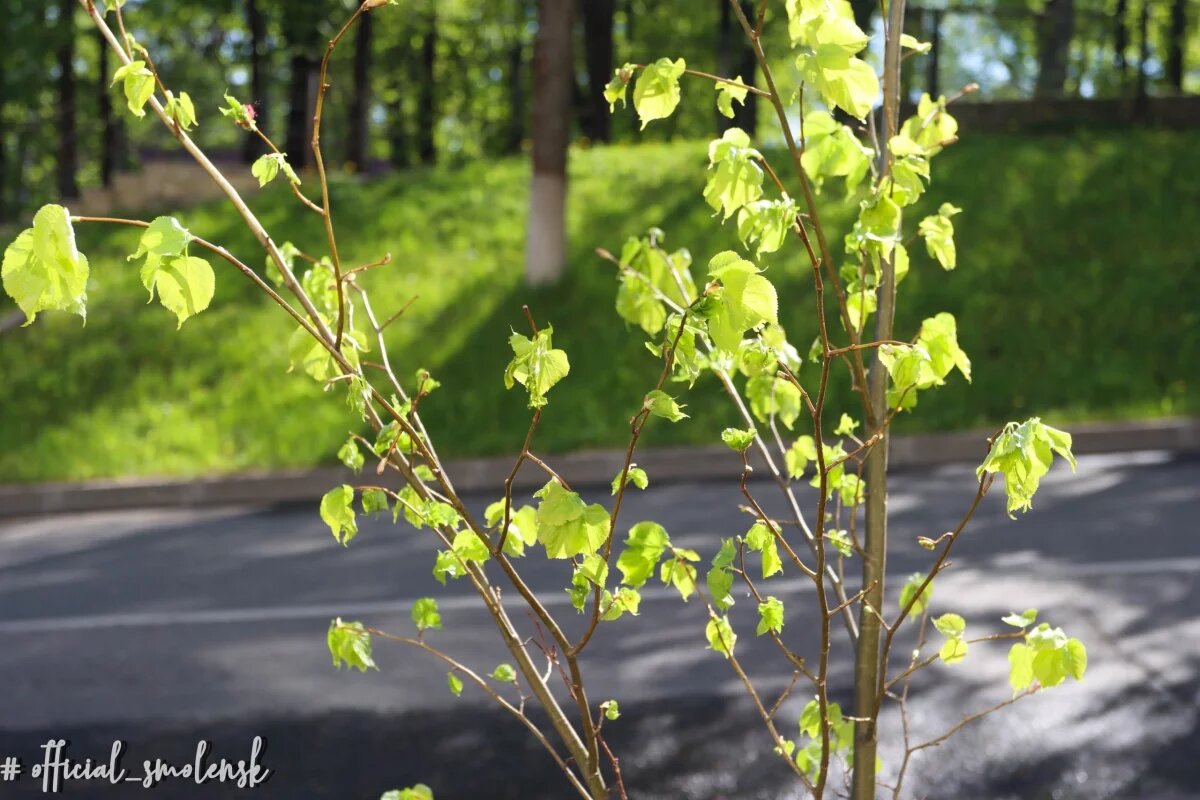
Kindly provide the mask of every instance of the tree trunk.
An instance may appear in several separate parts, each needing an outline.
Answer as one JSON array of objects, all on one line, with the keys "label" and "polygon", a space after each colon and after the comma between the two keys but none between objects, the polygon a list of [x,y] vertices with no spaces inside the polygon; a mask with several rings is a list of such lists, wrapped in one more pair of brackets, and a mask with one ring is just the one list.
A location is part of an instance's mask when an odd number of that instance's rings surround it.
[{"label": "tree trunk", "polygon": [[608,104],[603,95],[604,88],[614,74],[614,34],[615,0],[582,0],[583,14],[585,58],[588,80],[588,86],[586,106],[587,113],[584,119],[584,134],[594,141],[607,142],[611,140],[610,114]]},{"label": "tree trunk", "polygon": [[369,109],[371,98],[371,75],[373,28],[373,14],[368,13],[361,17],[356,35],[353,71],[353,91],[349,112],[348,130],[349,134],[346,159],[358,171],[365,169],[369,159],[369,132],[370,128]]},{"label": "tree trunk", "polygon": [[1168,83],[1178,95],[1183,93],[1184,65],[1184,58],[1186,46],[1186,6],[1187,0],[1174,0],[1171,11],[1171,21],[1166,69],[1166,75]]},{"label": "tree trunk", "polygon": [[[8,158],[9,144],[9,132],[4,124],[5,108],[7,103],[8,77],[7,71],[9,67],[8,60],[0,57],[0,224],[9,222],[8,186],[9,162]],[[0,26],[0,52],[10,52],[11,40],[8,29],[4,26]]]},{"label": "tree trunk", "polygon": [[[875,800],[877,793],[876,759],[878,746],[877,703],[881,674],[885,675],[887,665],[881,662],[881,612],[884,606],[888,526],[888,462],[890,435],[888,430],[887,395],[889,377],[876,349],[868,377],[867,433],[880,439],[868,453],[865,464],[866,506],[862,576],[863,596],[855,661],[854,692],[856,722],[852,790],[852,800]],[[887,142],[897,133],[900,103],[901,49],[899,39],[904,28],[905,0],[891,0],[888,12],[888,29],[891,35],[885,40],[883,86],[882,141]],[[875,336],[879,342],[893,339],[896,291],[894,262],[890,257],[881,259]],[[881,159],[882,181],[891,174],[891,159],[885,154]]]},{"label": "tree trunk", "polygon": [[534,44],[533,67],[532,163],[533,171],[526,248],[526,279],[532,285],[554,282],[562,275],[565,265],[565,226],[566,170],[570,120],[569,116],[573,81],[572,36],[574,3],[563,0],[539,0],[537,33]]},{"label": "tree trunk", "polygon": [[76,107],[75,42],[75,13],[78,3],[74,0],[61,0],[59,6],[60,43],[57,51],[58,75],[58,94],[57,125],[58,129],[57,184],[59,196],[64,199],[78,198],[79,190],[77,179],[78,165],[78,139]]},{"label": "tree trunk", "polygon": [[932,98],[937,99],[940,94],[940,66],[941,30],[943,11],[939,9],[925,12],[931,16],[931,24],[930,39],[931,49],[927,59],[926,91]]},{"label": "tree trunk", "polygon": [[1039,57],[1039,70],[1035,88],[1035,97],[1058,97],[1064,94],[1066,83],[1071,42],[1074,32],[1075,13],[1074,0],[1048,0],[1038,23]]},{"label": "tree trunk", "polygon": [[1114,16],[1114,66],[1118,72],[1119,80],[1123,95],[1128,81],[1128,64],[1126,53],[1129,43],[1129,34],[1127,17],[1128,7],[1128,0],[1118,0]]},{"label": "tree trunk", "polygon": [[1137,68],[1134,109],[1135,117],[1139,120],[1144,120],[1148,111],[1148,63],[1150,56],[1149,33],[1149,14],[1150,0],[1142,0],[1139,18],[1139,54]]},{"label": "tree trunk", "polygon": [[526,136],[527,110],[526,106],[525,43],[518,38],[509,51],[508,77],[509,81],[509,103],[510,115],[508,129],[504,144],[504,151],[508,153],[518,153]]},{"label": "tree trunk", "polygon": [[117,135],[110,83],[110,56],[107,41],[98,30],[96,36],[99,47],[98,72],[96,86],[96,95],[101,128],[100,165],[101,184],[106,188],[111,186],[117,167]]},{"label": "tree trunk", "polygon": [[[735,20],[728,0],[719,0],[720,12],[718,32],[717,65],[718,72],[723,78],[740,76],[744,84],[754,86],[758,67],[755,52],[743,33],[740,23]],[[734,103],[734,118],[728,118],[717,112],[717,133],[722,134],[731,127],[740,128],[753,138],[756,132],[757,122],[756,94],[748,94],[744,104]],[[749,20],[755,20],[757,12],[752,1],[742,0],[743,11]]]},{"label": "tree trunk", "polygon": [[421,42],[417,115],[417,154],[421,164],[433,164],[436,160],[435,130],[437,125],[436,86],[436,61],[438,26],[435,10],[430,10],[427,19],[427,26]]},{"label": "tree trunk", "polygon": [[[260,0],[245,0],[245,8],[246,22],[249,35],[249,57],[251,102],[255,105],[258,125],[265,130],[269,130],[268,120],[270,108],[268,83],[266,18],[260,6]],[[243,141],[242,156],[244,163],[250,163],[266,152],[266,146],[257,134],[247,133]]]},{"label": "tree trunk", "polygon": [[311,141],[313,104],[315,100],[316,64],[310,56],[297,48],[291,58],[289,100],[285,148],[289,162],[297,169],[308,166]]}]

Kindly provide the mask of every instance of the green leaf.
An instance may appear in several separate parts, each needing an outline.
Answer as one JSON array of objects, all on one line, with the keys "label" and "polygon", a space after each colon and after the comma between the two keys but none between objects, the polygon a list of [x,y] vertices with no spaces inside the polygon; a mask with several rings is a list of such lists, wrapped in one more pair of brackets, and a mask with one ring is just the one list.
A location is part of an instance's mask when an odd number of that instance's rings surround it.
[{"label": "green leaf", "polygon": [[731,570],[725,567],[714,567],[707,572],[706,585],[714,606],[720,611],[725,611],[735,603],[731,593],[733,582],[733,574]]},{"label": "green leaf", "polygon": [[160,263],[151,278],[151,296],[156,289],[161,305],[176,315],[179,328],[189,318],[207,309],[215,293],[215,275],[212,266],[204,259],[192,256],[179,256]]},{"label": "green leaf", "polygon": [[606,719],[610,721],[616,721],[620,716],[619,703],[614,699],[610,699],[601,703],[599,707],[604,713]]},{"label": "green leaf", "polygon": [[513,666],[507,663],[501,663],[491,672],[490,677],[501,683],[508,684],[516,682],[517,676],[516,672]]},{"label": "green leaf", "polygon": [[918,598],[917,593],[925,581],[926,575],[921,573],[913,573],[907,579],[901,590],[899,598],[899,608],[902,610],[908,607],[911,601],[912,606],[909,612],[909,618],[915,619],[920,617],[924,612],[931,598],[934,583],[931,579]]},{"label": "green leaf", "polygon": [[768,526],[761,521],[755,523],[744,536],[746,545],[751,551],[762,553],[762,576],[765,580],[775,574],[782,572],[782,562],[779,555],[776,536]]},{"label": "green leaf", "polygon": [[607,511],[598,504],[586,505],[577,493],[567,490],[555,480],[551,480],[534,495],[541,500],[537,512],[537,539],[545,546],[548,557],[563,559],[593,553],[604,543],[609,533],[609,516]]},{"label": "green leaf", "polygon": [[625,543],[625,548],[618,558],[617,567],[622,573],[622,583],[633,588],[641,588],[653,574],[664,552],[670,545],[670,539],[665,529],[656,522],[642,521],[630,528]]},{"label": "green leaf", "polygon": [[627,613],[635,616],[639,614],[641,595],[637,590],[626,586],[616,588],[615,594],[605,590],[602,595],[601,607],[603,611],[601,619],[605,621],[612,621]]},{"label": "green leaf", "polygon": [[[640,489],[645,490],[648,485],[648,476],[644,469],[640,468],[635,464],[631,464],[626,475],[626,485],[633,485]],[[612,495],[616,496],[621,486],[622,474],[618,473],[614,478],[611,485],[612,491]]]},{"label": "green leaf", "polygon": [[756,631],[759,637],[769,632],[781,633],[784,623],[784,607],[782,601],[772,595],[758,605],[759,621]]},{"label": "green leaf", "polygon": [[1073,638],[1067,641],[1064,650],[1063,659],[1067,674],[1078,681],[1083,679],[1088,663],[1086,648],[1079,639]]},{"label": "green leaf", "polygon": [[1021,423],[1009,422],[995,439],[987,457],[976,473],[981,476],[985,473],[999,473],[1004,474],[1008,516],[1013,517],[1016,510],[1028,510],[1042,478],[1049,470],[1055,453],[1066,459],[1074,471],[1075,460],[1071,451],[1072,440],[1070,434],[1046,425],[1035,417]]},{"label": "green leaf", "polygon": [[348,485],[342,485],[331,490],[324,495],[320,504],[320,515],[322,519],[330,528],[335,539],[344,546],[357,535],[356,515],[352,505],[354,497],[354,489]]},{"label": "green leaf", "polygon": [[729,658],[735,647],[737,637],[730,624],[727,616],[710,619],[706,626],[706,637],[709,643],[709,648]]},{"label": "green leaf", "polygon": [[843,557],[851,557],[853,554],[853,544],[846,530],[838,529],[833,529],[826,532],[825,537]]},{"label": "green leaf", "polygon": [[696,591],[696,581],[697,571],[691,562],[699,561],[700,556],[694,551],[681,548],[673,548],[671,557],[662,563],[660,570],[660,580],[665,585],[672,585],[680,594],[682,600],[686,602]]},{"label": "green leaf", "polygon": [[966,642],[959,638],[951,638],[946,641],[939,651],[939,656],[942,661],[949,665],[957,663],[963,660],[967,654],[968,646]]},{"label": "green leaf", "polygon": [[674,399],[661,390],[656,389],[647,394],[644,400],[644,407],[654,415],[675,422],[687,418],[687,414],[683,413],[682,408]]},{"label": "green leaf", "polygon": [[[537,533],[538,529],[536,508],[530,505],[524,507],[510,511],[509,532],[505,539],[504,550],[510,556],[521,557],[524,553],[524,548],[538,542]],[[502,525],[504,515],[504,501],[500,500],[489,505],[485,511],[485,522],[490,527]]]},{"label": "green leaf", "polygon": [[634,89],[634,105],[641,121],[642,130],[651,121],[669,117],[679,104],[680,98],[679,79],[687,68],[683,58],[673,61],[667,58],[662,58],[652,64],[646,65],[637,79]]},{"label": "green leaf", "polygon": [[953,270],[956,266],[956,249],[954,239],[954,227],[950,218],[962,210],[948,203],[944,203],[938,214],[926,217],[919,223],[918,232],[925,240],[928,252],[946,271]]},{"label": "green leaf", "polygon": [[327,635],[327,643],[335,668],[340,668],[343,663],[349,668],[355,668],[363,672],[369,669],[378,669],[372,657],[372,643],[370,633],[366,631],[361,622],[343,622],[341,618],[336,618],[331,622]]},{"label": "green leaf", "polygon": [[415,601],[411,611],[411,619],[419,631],[442,628],[442,619],[435,599],[427,597]]},{"label": "green leaf", "polygon": [[337,456],[340,462],[356,473],[361,472],[365,462],[365,459],[358,445],[357,440],[353,437],[349,437],[338,451]]},{"label": "green leaf", "polygon": [[364,514],[368,516],[372,514],[386,512],[390,509],[389,497],[385,491],[378,489],[367,489],[362,492],[361,498],[361,502]]},{"label": "green leaf", "polygon": [[569,361],[565,351],[552,348],[552,326],[546,326],[538,332],[532,340],[514,332],[509,340],[515,356],[504,372],[505,387],[511,389],[515,382],[525,386],[530,396],[529,406],[536,409],[547,404],[546,393],[569,373]]},{"label": "green leaf", "polygon": [[760,422],[768,422],[773,418],[778,418],[788,430],[792,429],[802,410],[802,396],[799,389],[791,381],[773,374],[764,374],[751,377],[746,383],[746,395],[749,400],[752,413]]},{"label": "green leaf", "polygon": [[434,800],[434,796],[431,789],[427,786],[423,784],[418,784],[412,787],[400,790],[394,790],[387,792],[381,796],[380,800]]},{"label": "green leaf", "polygon": [[809,435],[804,435],[797,438],[785,454],[785,461],[789,476],[794,479],[801,479],[809,464],[817,461],[817,452],[814,438]]},{"label": "green leaf", "polygon": [[1015,694],[1028,688],[1032,683],[1034,678],[1033,671],[1033,649],[1023,643],[1016,643],[1010,648],[1009,657],[1010,669],[1009,682]]},{"label": "green leaf", "polygon": [[811,111],[804,119],[805,147],[800,164],[819,189],[825,180],[844,176],[847,194],[854,192],[870,169],[872,150],[864,145],[849,127],[838,122],[827,111]]},{"label": "green leaf", "polygon": [[933,47],[932,43],[919,41],[913,35],[901,33],[900,42],[902,48],[911,50],[917,53],[924,54],[929,53]]},{"label": "green leaf", "polygon": [[47,310],[65,310],[86,318],[86,291],[89,274],[88,260],[76,249],[74,232],[69,214],[63,206],[46,204],[35,214],[32,227],[23,231],[5,251],[1,273],[5,291],[26,315],[26,325],[31,324],[39,312]]},{"label": "green leaf", "polygon": [[849,414],[842,413],[838,425],[834,431],[834,436],[851,436],[860,424],[852,418]]},{"label": "green leaf", "polygon": [[954,613],[946,613],[934,619],[933,623],[935,627],[939,632],[948,637],[954,639],[959,639],[963,638],[965,630],[965,621],[962,616]]},{"label": "green leaf", "polygon": [[757,200],[743,205],[738,212],[737,225],[738,235],[744,245],[748,248],[752,242],[757,242],[756,257],[778,251],[784,244],[795,223],[798,210],[794,201],[785,194],[778,200]]},{"label": "green leaf", "polygon": [[224,98],[226,105],[220,109],[222,115],[228,118],[238,126],[250,131],[257,131],[253,107],[239,101],[226,92]]},{"label": "green leaf", "polygon": [[459,676],[453,672],[447,672],[447,680],[449,691],[456,697],[462,696],[463,688],[463,682]]},{"label": "green leaf", "polygon": [[260,157],[253,163],[251,170],[252,176],[258,179],[260,187],[265,186],[275,179],[281,170],[285,176],[293,185],[301,185],[301,180],[286,159],[286,154],[278,153],[269,153]]},{"label": "green leaf", "polygon": [[122,66],[115,71],[112,83],[122,82],[124,92],[129,110],[135,116],[142,119],[145,115],[144,108],[154,94],[155,84],[153,73],[148,69],[145,61],[135,60]]},{"label": "green leaf", "polygon": [[917,105],[916,114],[904,122],[899,134],[925,149],[929,156],[936,155],[942,148],[943,144],[954,139],[958,130],[957,121],[946,110],[946,99],[943,95],[936,102],[927,94],[923,94]]},{"label": "green leaf", "polygon": [[164,110],[166,115],[183,131],[189,131],[197,125],[197,120],[194,105],[189,95],[185,92],[181,92],[177,98],[169,89],[166,94],[167,101]]},{"label": "green leaf", "polygon": [[730,250],[716,256],[710,261],[709,275],[721,282],[722,287],[714,314],[709,321],[709,334],[717,348],[729,353],[736,353],[744,332],[765,322],[778,323],[778,300],[774,286],[760,274],[758,269],[750,262],[740,258]]},{"label": "green leaf", "polygon": [[738,452],[745,452],[753,443],[757,434],[756,430],[752,428],[748,429],[727,428],[722,431],[721,438],[724,443],[732,449]]},{"label": "green leaf", "polygon": [[733,105],[734,100],[743,105],[750,89],[743,83],[740,74],[733,79],[733,83],[722,81],[716,82],[717,100],[717,106],[720,113],[724,116],[731,119],[735,117]]},{"label": "green leaf", "polygon": [[849,55],[839,46],[820,46],[814,52],[797,56],[796,66],[804,81],[815,88],[827,105],[840,108],[852,116],[862,120],[869,114],[880,93],[879,80],[873,68],[864,60]]},{"label": "green leaf", "polygon": [[1036,621],[1037,615],[1037,609],[1028,609],[1019,615],[1014,612],[1007,615],[1001,619],[1004,623],[1017,628],[1025,628],[1031,625]]},{"label": "green leaf", "polygon": [[764,171],[758,162],[762,157],[758,151],[750,147],[750,137],[739,128],[730,128],[718,139],[711,141],[709,147],[709,173],[704,192],[704,199],[717,213],[723,213],[723,219],[727,219],[739,209],[759,199],[763,195],[762,186]]},{"label": "green leaf", "polygon": [[610,113],[614,111],[618,100],[625,107],[626,103],[626,95],[628,83],[632,79],[635,69],[634,65],[627,63],[615,71],[614,78],[605,86],[604,95],[610,106]]}]

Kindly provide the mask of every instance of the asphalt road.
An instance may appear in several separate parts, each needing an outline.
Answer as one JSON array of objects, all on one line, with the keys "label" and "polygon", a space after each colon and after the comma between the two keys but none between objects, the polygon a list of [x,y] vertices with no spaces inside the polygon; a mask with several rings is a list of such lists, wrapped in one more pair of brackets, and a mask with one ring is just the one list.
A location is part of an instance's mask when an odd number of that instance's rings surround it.
[{"label": "asphalt road", "polygon": [[[438,596],[446,629],[431,635],[437,645],[483,672],[505,659],[487,617],[476,613],[466,585],[434,583],[429,534],[369,521],[348,549],[335,544],[313,508],[276,509],[220,508],[197,512],[135,511],[44,518],[0,524],[0,758],[20,757],[26,775],[0,786],[0,798],[41,796],[29,772],[47,738],[67,738],[69,757],[106,759],[114,738],[127,742],[126,766],[157,758],[186,761],[200,738],[211,740],[216,757],[247,758],[253,735],[266,736],[265,764],[275,775],[253,792],[167,781],[153,791],[160,797],[371,798],[388,788],[426,781],[439,799],[569,797],[547,758],[512,719],[488,709],[478,690],[451,697],[440,665],[419,652],[381,643],[375,651],[381,670],[364,675],[333,670],[323,640],[330,617],[341,616],[405,634],[413,598]],[[956,551],[953,568],[936,580],[933,609],[961,612],[973,633],[1000,631],[999,616],[1031,606],[1089,646],[1088,679],[1020,702],[921,755],[910,770],[908,797],[1178,800],[1200,797],[1200,459],[1143,454],[1083,457],[1077,475],[1057,469],[1048,477],[1031,513],[1011,522],[997,485]],[[725,660],[704,648],[702,607],[655,588],[645,593],[641,616],[601,628],[583,665],[591,697],[620,699],[623,717],[606,727],[635,798],[797,798]],[[666,525],[674,540],[711,557],[720,538],[746,530],[735,479],[727,483],[665,485],[629,495],[621,527],[650,517]],[[974,491],[972,470],[953,467],[896,475],[892,495],[894,576],[928,563],[915,537],[938,534],[957,523]],[[1006,647],[976,646],[963,667],[932,666],[915,686],[912,703],[915,737],[932,739],[968,713],[1008,697]],[[737,650],[766,696],[778,691],[789,674],[775,650],[742,622]],[[811,653],[816,639],[802,584],[791,571],[767,586],[789,606],[785,636]],[[566,602],[566,565],[530,562],[530,577],[558,614],[574,616]],[[106,790],[95,782],[66,785],[76,797],[141,797],[140,786]],[[779,713],[788,733],[803,700],[797,698]],[[848,652],[840,639],[833,675],[847,675]],[[885,773],[899,764],[895,749],[883,750]],[[756,493],[768,501],[773,490],[763,483]],[[835,678],[835,693],[845,694],[845,678]],[[885,738],[898,724],[890,711]]]}]

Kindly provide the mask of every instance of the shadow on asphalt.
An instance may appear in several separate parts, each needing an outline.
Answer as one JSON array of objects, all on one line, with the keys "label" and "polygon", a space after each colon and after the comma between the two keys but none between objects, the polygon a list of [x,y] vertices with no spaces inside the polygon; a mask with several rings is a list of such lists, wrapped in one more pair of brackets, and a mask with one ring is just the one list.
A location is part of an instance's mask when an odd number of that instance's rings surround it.
[{"label": "shadow on asphalt", "polygon": [[[26,770],[23,779],[0,790],[4,798],[42,797],[39,784],[27,775],[31,766],[41,760],[40,744],[52,736],[69,738],[68,757],[106,759],[115,737],[127,742],[122,766],[131,774],[141,774],[143,758],[190,764],[199,738],[212,741],[212,758],[246,759],[255,735],[268,741],[261,763],[274,772],[266,783],[252,790],[210,783],[200,787],[181,780],[166,780],[148,793],[140,786],[111,787],[98,781],[68,784],[61,796],[95,798],[246,798],[305,800],[348,798],[376,800],[384,790],[424,782],[433,788],[438,800],[557,800],[574,796],[544,751],[506,713],[466,707],[461,711],[405,713],[396,715],[338,712],[316,718],[279,718],[192,727],[182,726],[130,733],[128,726],[0,733],[0,755],[18,754]],[[619,756],[631,799],[642,800],[776,800],[803,796],[787,771],[767,750],[761,725],[742,699],[687,698],[645,705],[609,724],[606,737]],[[1200,796],[1200,780],[1194,764],[1200,749],[1200,721],[1168,743],[1129,754],[1129,770],[1106,773],[1086,764],[1087,754],[1054,753],[1015,764],[988,763],[982,772],[971,772],[973,742],[947,745],[912,778],[913,796],[936,800],[1189,800]],[[1167,695],[1195,698],[1198,686],[1168,688]],[[1170,702],[1160,689],[1145,689],[1161,703]]]}]

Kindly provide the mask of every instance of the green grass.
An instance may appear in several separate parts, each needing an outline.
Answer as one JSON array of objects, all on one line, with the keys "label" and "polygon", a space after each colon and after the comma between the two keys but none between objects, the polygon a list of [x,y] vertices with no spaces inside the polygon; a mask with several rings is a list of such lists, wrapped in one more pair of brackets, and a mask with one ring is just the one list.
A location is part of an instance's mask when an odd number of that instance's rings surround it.
[{"label": "green grass", "polygon": [[[1046,136],[974,135],[937,158],[927,209],[947,200],[966,209],[956,220],[960,267],[948,275],[932,264],[917,243],[912,273],[902,288],[897,324],[907,337],[923,317],[945,309],[958,316],[961,342],[974,362],[974,385],[953,378],[945,388],[923,394],[916,413],[898,423],[905,430],[957,429],[1038,413],[1061,425],[1084,419],[1149,417],[1200,412],[1200,270],[1189,213],[1200,205],[1200,134],[1128,131]],[[629,417],[656,376],[657,364],[613,311],[613,268],[592,253],[598,245],[617,251],[624,239],[656,224],[667,232],[669,246],[690,248],[699,274],[713,253],[736,246],[732,228],[718,226],[701,199],[706,145],[696,142],[590,150],[572,154],[569,216],[570,276],[556,288],[528,290],[521,283],[528,168],[523,159],[480,163],[461,169],[417,170],[366,185],[340,181],[332,188],[344,259],[355,264],[392,252],[393,264],[366,276],[377,310],[385,314],[417,294],[420,300],[388,332],[393,359],[405,376],[427,366],[444,384],[421,408],[443,455],[490,454],[518,450],[529,419],[521,393],[502,388],[509,328],[525,326],[520,307],[526,302],[571,356],[572,374],[554,389],[535,447],[545,452],[625,444]],[[92,266],[88,324],[62,314],[45,314],[32,326],[0,335],[0,482],[199,473],[328,464],[353,422],[339,391],[326,394],[305,375],[286,373],[289,320],[242,277],[222,263],[213,307],[175,331],[174,317],[156,304],[148,306],[134,266],[124,261],[138,234],[92,226],[78,231]],[[647,443],[713,442],[734,417],[710,377],[683,398],[692,420],[649,425]],[[810,290],[799,252],[793,247],[766,260],[781,291],[784,324],[803,353],[815,333]],[[317,252],[324,238],[319,222],[278,190],[253,199],[274,237]],[[225,207],[213,204],[181,214],[185,225],[256,264],[262,261],[252,240]],[[835,189],[822,198],[834,243],[851,215]],[[834,399],[847,397],[842,375]]]}]

